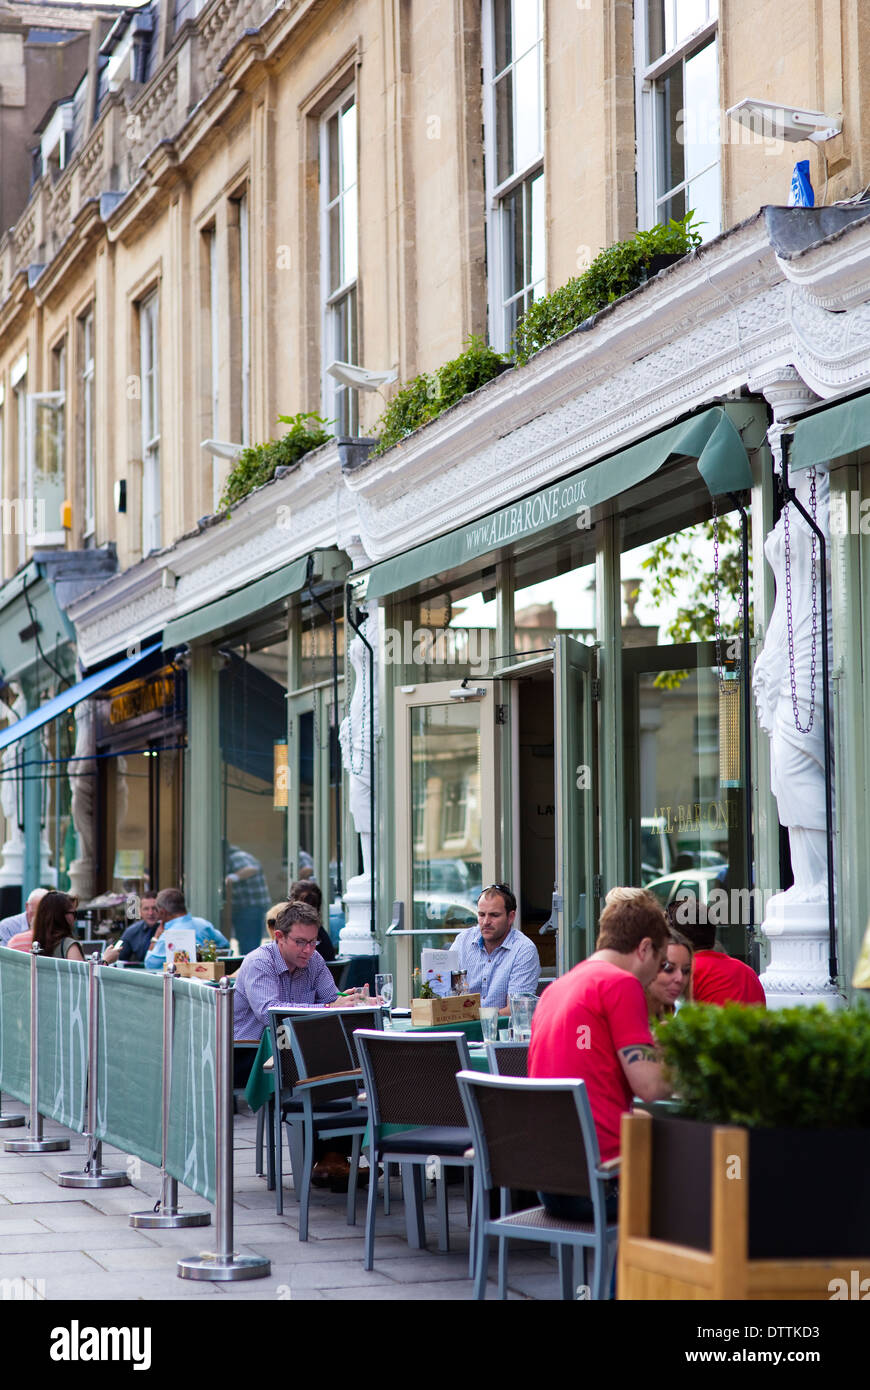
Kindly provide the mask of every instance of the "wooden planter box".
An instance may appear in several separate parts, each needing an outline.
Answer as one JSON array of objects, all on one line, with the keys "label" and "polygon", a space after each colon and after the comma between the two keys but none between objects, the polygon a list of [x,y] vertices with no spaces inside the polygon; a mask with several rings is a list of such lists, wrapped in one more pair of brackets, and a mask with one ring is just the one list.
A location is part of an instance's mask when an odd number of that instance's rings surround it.
[{"label": "wooden planter box", "polygon": [[453,1024],[479,1019],[480,993],[466,995],[439,997],[428,999],[413,999],[411,1007],[413,1027]]},{"label": "wooden planter box", "polygon": [[228,965],[232,965],[233,970],[238,967],[233,963],[222,960],[210,962],[189,962],[179,963],[176,967],[178,976],[182,978],[192,978],[204,981],[218,982],[227,972]]},{"label": "wooden planter box", "polygon": [[870,1156],[870,1131],[749,1130],[637,1113],[623,1118],[618,1270],[618,1298],[632,1300],[802,1299],[823,1301],[832,1298],[832,1280],[843,1279],[847,1288],[870,1276],[870,1193],[864,1177]]}]

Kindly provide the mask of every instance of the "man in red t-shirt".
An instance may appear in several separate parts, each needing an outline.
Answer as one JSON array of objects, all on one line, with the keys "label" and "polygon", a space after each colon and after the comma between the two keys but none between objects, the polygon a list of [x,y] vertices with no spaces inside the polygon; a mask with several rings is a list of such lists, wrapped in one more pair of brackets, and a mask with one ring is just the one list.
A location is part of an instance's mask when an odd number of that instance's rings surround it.
[{"label": "man in red t-shirt", "polygon": [[719,1005],[735,1002],[740,1004],[766,1007],[766,997],[758,976],[751,967],[715,948],[716,928],[708,920],[705,906],[693,897],[686,900],[678,900],[669,906],[668,913],[677,929],[687,937],[695,948],[691,988],[692,1002]]},{"label": "man in red t-shirt", "polygon": [[[664,912],[653,895],[638,888],[615,888],[608,894],[600,920],[596,952],[546,989],[534,1013],[529,1058],[530,1078],[581,1078],[586,1085],[603,1162],[618,1157],[621,1114],[629,1111],[635,1094],[648,1101],[667,1097],[670,1093],[649,1028],[645,986],[653,981],[667,950],[668,930]],[[587,1199],[557,1199],[541,1193],[545,1207],[555,1215],[584,1219],[577,1205]],[[608,1215],[615,1214],[615,1199],[608,1198]]]}]

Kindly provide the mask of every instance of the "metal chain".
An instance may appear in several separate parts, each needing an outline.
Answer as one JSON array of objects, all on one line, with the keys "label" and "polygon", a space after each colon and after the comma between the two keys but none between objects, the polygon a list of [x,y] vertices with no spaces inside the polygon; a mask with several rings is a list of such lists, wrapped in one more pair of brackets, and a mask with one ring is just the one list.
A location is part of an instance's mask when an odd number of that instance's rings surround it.
[{"label": "metal chain", "polygon": [[[717,500],[714,496],[712,514],[714,553],[714,608],[716,661],[718,670],[718,678],[721,686],[725,685],[725,677],[722,658],[722,645],[720,599],[719,564],[719,524]],[[740,660],[736,664],[734,675],[739,677],[740,671]],[[745,635],[742,631],[742,621],[740,649],[742,655],[743,640]]]},{"label": "metal chain", "polygon": [[[783,510],[786,603],[789,667],[792,708],[795,727],[798,732],[809,734],[813,728],[815,712],[816,668],[816,655],[818,624],[816,570],[816,535],[812,532],[811,549],[812,630],[810,673],[810,711],[808,724],[804,727],[800,722],[796,678],[792,605],[789,515],[791,503],[787,501]],[[813,520],[817,521],[816,492],[817,473],[814,467],[810,472],[810,504]]]}]

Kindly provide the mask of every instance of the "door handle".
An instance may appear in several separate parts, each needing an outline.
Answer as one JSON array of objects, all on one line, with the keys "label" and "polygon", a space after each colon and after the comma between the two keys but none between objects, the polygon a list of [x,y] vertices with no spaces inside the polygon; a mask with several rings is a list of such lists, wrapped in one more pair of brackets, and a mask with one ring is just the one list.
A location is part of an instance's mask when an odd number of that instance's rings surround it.
[{"label": "door handle", "polygon": [[554,891],[552,895],[551,913],[549,918],[539,929],[539,935],[557,934],[559,929],[558,920],[563,908],[563,899],[561,895],[558,891]]}]

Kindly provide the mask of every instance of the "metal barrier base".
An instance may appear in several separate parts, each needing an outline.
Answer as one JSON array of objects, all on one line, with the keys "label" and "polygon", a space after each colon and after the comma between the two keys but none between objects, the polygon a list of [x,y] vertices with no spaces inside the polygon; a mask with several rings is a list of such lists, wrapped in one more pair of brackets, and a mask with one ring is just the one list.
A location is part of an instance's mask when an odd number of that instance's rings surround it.
[{"label": "metal barrier base", "polygon": [[70,1141],[59,1139],[21,1139],[5,1141],[4,1148],[5,1152],[20,1153],[36,1153],[66,1151],[70,1148]]},{"label": "metal barrier base", "polygon": [[216,1254],[203,1254],[198,1256],[184,1258],[177,1262],[178,1277],[195,1280],[210,1281],[237,1281],[269,1276],[271,1269],[271,1263],[269,1259],[259,1256],[234,1256],[230,1259]]},{"label": "metal barrier base", "polygon": [[115,1170],[104,1170],[98,1173],[82,1172],[71,1172],[58,1174],[57,1181],[59,1186],[69,1188],[102,1188],[119,1187],[129,1185],[129,1177],[125,1171]]},{"label": "metal barrier base", "polygon": [[211,1213],[206,1211],[186,1212],[179,1210],[173,1212],[153,1211],[130,1213],[129,1222],[131,1227],[146,1229],[167,1229],[187,1227],[204,1226],[210,1224],[211,1218]]},{"label": "metal barrier base", "polygon": [[22,1127],[25,1123],[25,1115],[16,1115],[8,1113],[0,1113],[0,1129],[7,1128]]}]

